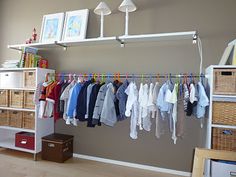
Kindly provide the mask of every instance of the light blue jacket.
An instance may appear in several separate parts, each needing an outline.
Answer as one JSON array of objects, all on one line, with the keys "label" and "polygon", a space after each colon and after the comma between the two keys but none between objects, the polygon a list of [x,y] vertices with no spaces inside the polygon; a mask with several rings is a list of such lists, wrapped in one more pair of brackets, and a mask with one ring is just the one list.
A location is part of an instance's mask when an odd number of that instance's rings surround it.
[{"label": "light blue jacket", "polygon": [[72,88],[70,96],[68,103],[67,111],[67,115],[69,118],[73,118],[77,115],[74,114],[76,113],[77,99],[80,91],[83,84],[79,83],[78,83]]}]

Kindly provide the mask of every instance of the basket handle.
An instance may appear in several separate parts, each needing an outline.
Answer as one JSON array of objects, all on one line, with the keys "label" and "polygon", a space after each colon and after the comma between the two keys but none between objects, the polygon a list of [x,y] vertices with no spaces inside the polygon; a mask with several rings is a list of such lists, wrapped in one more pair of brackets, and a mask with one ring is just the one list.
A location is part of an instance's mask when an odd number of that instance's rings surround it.
[{"label": "basket handle", "polygon": [[22,139],[20,143],[23,144],[27,144],[27,139]]},{"label": "basket handle", "polygon": [[223,129],[222,134],[227,135],[233,135],[233,132],[230,130],[224,130]]},{"label": "basket handle", "polygon": [[226,76],[232,76],[233,74],[233,72],[231,71],[223,71],[222,70],[221,75]]}]

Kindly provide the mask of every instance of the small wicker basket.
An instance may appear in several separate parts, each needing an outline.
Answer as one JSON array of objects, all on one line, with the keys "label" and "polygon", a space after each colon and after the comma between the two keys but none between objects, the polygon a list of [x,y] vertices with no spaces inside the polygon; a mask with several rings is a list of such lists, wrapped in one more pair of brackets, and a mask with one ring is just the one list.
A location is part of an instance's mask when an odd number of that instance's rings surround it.
[{"label": "small wicker basket", "polygon": [[217,128],[213,128],[213,132],[212,145],[213,149],[220,150],[236,151],[236,130],[234,129],[229,129]]},{"label": "small wicker basket", "polygon": [[23,128],[28,129],[35,129],[35,113],[31,112],[23,112]]},{"label": "small wicker basket", "polygon": [[18,111],[9,111],[9,126],[13,127],[22,128],[22,112]]},{"label": "small wicker basket", "polygon": [[19,108],[23,108],[23,91],[15,90],[11,90],[10,93],[10,101],[9,106],[12,107]]},{"label": "small wicker basket", "polygon": [[30,109],[34,109],[35,107],[35,105],[33,101],[34,97],[34,92],[32,91],[24,91],[24,108]]},{"label": "small wicker basket", "polygon": [[36,72],[34,71],[24,71],[24,87],[27,88],[35,88],[36,86]]},{"label": "small wicker basket", "polygon": [[213,102],[213,117],[212,115],[213,122],[214,124],[231,125],[236,125],[236,102]]},{"label": "small wicker basket", "polygon": [[5,107],[7,107],[9,103],[9,91],[8,90],[4,90],[0,89],[0,106]]},{"label": "small wicker basket", "polygon": [[0,110],[0,126],[8,126],[9,124],[9,118],[8,111],[6,110]]},{"label": "small wicker basket", "polygon": [[216,94],[234,95],[236,94],[236,69],[214,69],[214,82],[213,93]]}]

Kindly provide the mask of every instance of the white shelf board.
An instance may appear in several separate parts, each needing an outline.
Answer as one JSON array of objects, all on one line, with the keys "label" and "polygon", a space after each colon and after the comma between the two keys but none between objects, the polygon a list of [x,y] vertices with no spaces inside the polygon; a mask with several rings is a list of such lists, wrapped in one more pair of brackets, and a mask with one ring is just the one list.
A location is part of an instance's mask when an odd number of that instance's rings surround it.
[{"label": "white shelf board", "polygon": [[30,70],[34,70],[38,69],[34,67],[32,68],[0,68],[0,71],[20,71]]},{"label": "white shelf board", "polygon": [[139,42],[160,41],[173,40],[186,40],[188,39],[193,40],[194,35],[197,35],[197,32],[195,31],[190,31],[186,32],[179,32],[167,33],[151,34],[133,35],[124,36],[120,36],[119,38],[122,42],[126,43]]},{"label": "white shelf board", "polygon": [[31,150],[23,148],[16,147],[15,144],[15,139],[4,139],[6,140],[1,140],[0,143],[0,147],[7,148],[20,151],[31,153],[36,153],[36,151],[35,150]]},{"label": "white shelf board", "polygon": [[232,65],[212,65],[209,67],[212,67],[214,69],[235,69],[236,67],[236,66]]},{"label": "white shelf board", "polygon": [[8,45],[8,48],[18,50],[22,51],[21,50],[26,47],[37,49],[41,49],[41,50],[43,49],[54,48],[58,47],[58,45],[56,41],[55,42],[41,43],[24,44]]},{"label": "white shelf board", "polygon": [[75,41],[57,41],[49,43],[39,43],[27,44],[9,45],[8,48],[22,51],[22,48],[27,47],[34,48],[40,50],[53,48],[64,47],[79,46],[83,46],[102,45],[118,44],[136,42],[147,42],[152,41],[179,40],[186,40],[188,39],[193,40],[193,37],[198,34],[197,33],[196,31],[189,31],[185,32],[177,32],[167,33],[149,34],[133,35],[121,36],[115,37],[117,36],[99,38],[101,37],[95,38],[91,38]]},{"label": "white shelf board", "polygon": [[213,124],[212,123],[212,127],[217,128],[221,128],[232,129],[236,129],[236,126],[227,125]]},{"label": "white shelf board", "polygon": [[236,45],[236,39],[234,40],[229,43],[228,42],[228,46],[232,45]]},{"label": "white shelf board", "polygon": [[34,91],[37,89],[35,88],[2,88],[0,87],[1,90],[14,90],[27,91]]},{"label": "white shelf board", "polygon": [[28,129],[20,128],[13,127],[5,126],[0,126],[0,129],[3,129],[17,131],[21,131],[28,132],[35,133],[35,130]]},{"label": "white shelf board", "polygon": [[215,101],[230,102],[236,102],[236,95],[212,95],[212,100]]},{"label": "white shelf board", "polygon": [[79,46],[86,46],[101,45],[116,44],[120,44],[120,43],[117,37],[113,36],[115,37],[111,37],[95,38],[86,39],[75,41],[58,41],[58,44],[62,44],[61,45],[66,47]]},{"label": "white shelf board", "polygon": [[19,108],[5,107],[0,107],[0,110],[7,110],[20,111],[34,112],[35,112],[35,109],[31,109]]}]

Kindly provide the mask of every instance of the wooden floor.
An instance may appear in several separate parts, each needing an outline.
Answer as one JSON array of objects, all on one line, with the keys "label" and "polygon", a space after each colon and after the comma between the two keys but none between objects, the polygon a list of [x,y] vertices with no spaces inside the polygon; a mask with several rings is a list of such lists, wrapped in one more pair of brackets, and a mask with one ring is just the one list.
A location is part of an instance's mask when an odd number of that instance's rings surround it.
[{"label": "wooden floor", "polygon": [[69,160],[62,164],[42,160],[34,161],[31,154],[10,150],[0,149],[0,176],[3,177],[181,177],[177,176],[149,171],[132,168],[115,165],[98,162],[73,158]]}]

